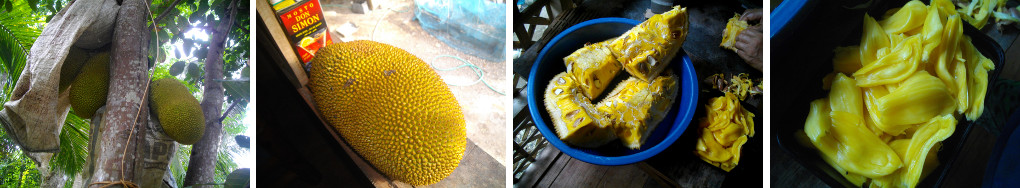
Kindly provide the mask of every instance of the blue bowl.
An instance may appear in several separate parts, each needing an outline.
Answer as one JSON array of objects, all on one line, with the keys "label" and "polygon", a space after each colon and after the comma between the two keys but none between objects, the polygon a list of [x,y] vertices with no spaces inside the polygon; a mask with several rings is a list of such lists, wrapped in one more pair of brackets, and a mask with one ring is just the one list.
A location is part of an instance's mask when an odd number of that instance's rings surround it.
[{"label": "blue bowl", "polygon": [[[662,121],[652,132],[639,150],[633,150],[625,147],[617,140],[598,148],[584,148],[569,146],[559,139],[555,132],[544,104],[544,92],[549,82],[555,75],[566,71],[562,58],[567,56],[587,43],[596,43],[619,36],[641,22],[623,18],[600,18],[583,22],[569,28],[552,39],[542,50],[532,68],[528,80],[528,106],[535,123],[542,134],[553,146],[570,156],[582,161],[599,165],[625,165],[645,160],[659,153],[671,145],[684,131],[690,123],[696,108],[698,89],[696,74],[689,57],[681,49],[668,67],[680,78],[680,89],[674,103],[666,117]],[[618,77],[627,74],[624,70]]]}]

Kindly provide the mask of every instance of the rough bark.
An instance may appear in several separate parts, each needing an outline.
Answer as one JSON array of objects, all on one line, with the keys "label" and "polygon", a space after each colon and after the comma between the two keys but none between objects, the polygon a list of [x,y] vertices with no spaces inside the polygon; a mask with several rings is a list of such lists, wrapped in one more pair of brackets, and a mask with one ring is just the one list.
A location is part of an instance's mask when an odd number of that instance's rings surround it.
[{"label": "rough bark", "polygon": [[105,184],[91,184],[112,181],[134,181],[135,163],[138,158],[133,150],[143,139],[146,128],[145,124],[148,120],[148,110],[146,97],[146,84],[149,79],[147,68],[147,50],[149,38],[149,33],[146,26],[147,11],[145,7],[146,2],[139,0],[124,0],[118,14],[118,19],[114,28],[109,91],[106,106],[106,112],[103,116],[104,131],[98,139],[100,145],[97,151],[95,167],[95,171],[89,182],[89,187],[101,186]]},{"label": "rough bark", "polygon": [[224,89],[221,82],[217,81],[223,79],[223,58],[225,40],[233,23],[234,18],[237,12],[236,7],[236,0],[230,1],[229,14],[221,19],[223,22],[217,25],[209,43],[210,45],[206,56],[203,99],[200,105],[204,114],[206,126],[205,134],[193,147],[189,161],[189,166],[185,176],[184,185],[187,186],[198,184],[214,183],[215,168],[222,129],[222,125],[219,118],[224,100]]}]

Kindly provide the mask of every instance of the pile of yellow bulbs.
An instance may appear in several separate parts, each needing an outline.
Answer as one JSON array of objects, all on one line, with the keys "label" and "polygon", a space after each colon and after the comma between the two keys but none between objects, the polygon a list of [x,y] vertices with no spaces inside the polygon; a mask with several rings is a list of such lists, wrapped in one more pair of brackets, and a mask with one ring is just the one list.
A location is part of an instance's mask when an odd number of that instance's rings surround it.
[{"label": "pile of yellow bulbs", "polygon": [[993,62],[978,52],[967,35],[963,35],[961,17],[949,0],[933,0],[930,6],[915,0],[898,9],[891,10],[884,20],[877,20],[868,15],[864,16],[863,32],[860,45],[837,48],[833,60],[834,72],[823,80],[823,88],[831,89],[828,97],[813,101],[800,140],[819,150],[822,158],[848,180],[858,186],[885,187],[913,187],[939,163],[936,154],[942,141],[953,134],[958,118],[977,119],[983,111],[989,71],[995,68]]}]

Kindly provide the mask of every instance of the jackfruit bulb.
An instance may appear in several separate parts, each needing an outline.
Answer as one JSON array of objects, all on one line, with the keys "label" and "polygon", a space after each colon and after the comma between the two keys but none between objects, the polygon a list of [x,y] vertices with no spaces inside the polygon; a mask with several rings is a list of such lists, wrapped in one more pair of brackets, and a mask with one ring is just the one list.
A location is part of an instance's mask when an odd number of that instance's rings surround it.
[{"label": "jackfruit bulb", "polygon": [[458,165],[464,154],[466,143],[466,130],[464,117],[460,106],[448,87],[434,70],[426,63],[408,52],[393,46],[372,41],[353,41],[328,45],[319,50],[312,62],[309,83],[316,107],[326,122],[335,128],[360,155],[388,177],[414,185],[426,185],[438,182],[451,174]]},{"label": "jackfruit bulb", "polygon": [[200,140],[204,133],[205,125],[205,118],[202,110],[198,102],[181,82],[173,78],[163,78],[153,81],[150,85],[150,106],[155,113],[164,132],[170,137],[179,143],[187,145],[195,144]]},{"label": "jackfruit bulb", "polygon": [[90,119],[99,107],[104,106],[107,99],[109,80],[109,58],[108,53],[104,52],[93,56],[81,67],[81,71],[72,82],[69,94],[70,105],[74,114],[83,119]]}]

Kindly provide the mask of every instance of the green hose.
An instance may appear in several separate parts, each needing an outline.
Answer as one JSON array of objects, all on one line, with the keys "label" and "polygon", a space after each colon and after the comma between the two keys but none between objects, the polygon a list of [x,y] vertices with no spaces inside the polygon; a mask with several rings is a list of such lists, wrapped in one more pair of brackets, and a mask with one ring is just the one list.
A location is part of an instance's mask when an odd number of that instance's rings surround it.
[{"label": "green hose", "polygon": [[[450,55],[440,55],[434,57],[429,63],[430,66],[438,71],[447,71],[456,70],[465,67],[469,67],[475,72],[478,77],[478,79],[469,83],[452,83],[446,82],[447,85],[454,86],[471,86],[481,82],[491,90],[501,95],[505,96],[504,93],[497,90],[492,86],[484,80],[485,71],[479,67],[459,57]],[[462,62],[462,64],[451,68],[438,68],[432,63],[442,57],[453,58]]]}]

